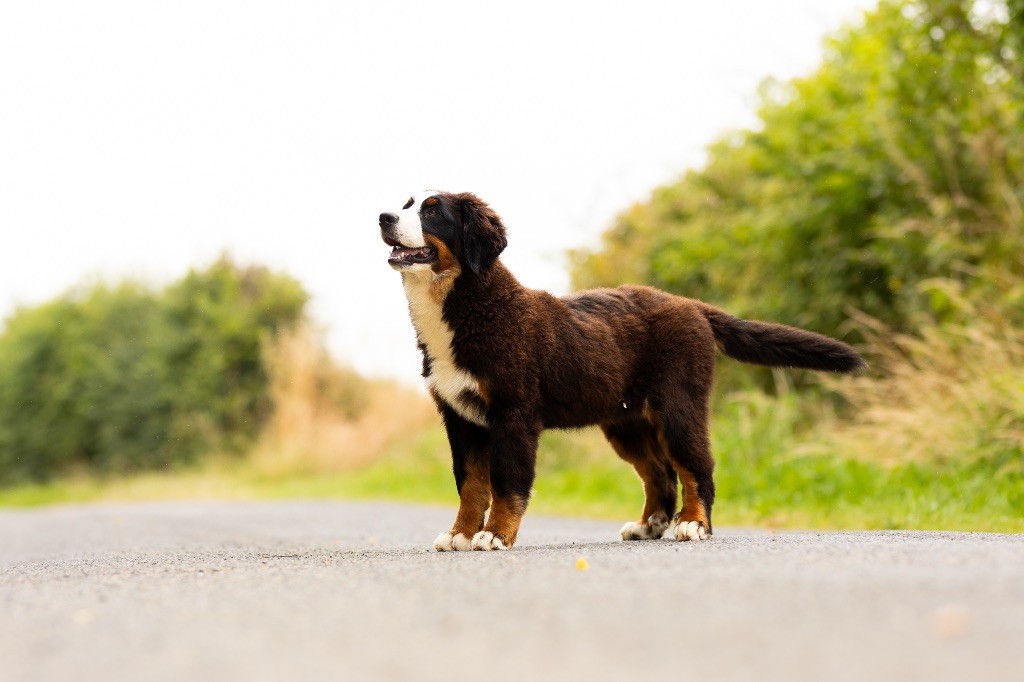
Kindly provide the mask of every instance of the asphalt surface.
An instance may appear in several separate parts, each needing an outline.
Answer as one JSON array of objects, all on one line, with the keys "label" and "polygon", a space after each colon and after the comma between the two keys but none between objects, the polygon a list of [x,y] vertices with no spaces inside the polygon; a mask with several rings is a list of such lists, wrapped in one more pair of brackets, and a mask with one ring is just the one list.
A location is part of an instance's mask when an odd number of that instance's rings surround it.
[{"label": "asphalt surface", "polygon": [[933,532],[776,533],[719,529],[709,542],[617,541],[618,523],[527,517],[517,547],[509,552],[436,553],[429,549],[436,535],[450,526],[453,510],[394,505],[317,502],[261,503],[185,503],[61,507],[26,511],[0,511],[0,681],[80,680],[485,679],[633,680],[647,678],[721,680],[1024,680],[1024,536]]}]

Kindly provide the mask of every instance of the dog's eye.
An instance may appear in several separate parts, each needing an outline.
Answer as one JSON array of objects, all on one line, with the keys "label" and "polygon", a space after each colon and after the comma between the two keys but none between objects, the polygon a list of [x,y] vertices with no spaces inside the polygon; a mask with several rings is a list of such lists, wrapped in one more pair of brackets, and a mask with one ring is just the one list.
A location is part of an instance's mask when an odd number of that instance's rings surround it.
[{"label": "dog's eye", "polygon": [[410,197],[403,207],[403,210],[410,208],[414,202],[414,198]]},{"label": "dog's eye", "polygon": [[438,215],[439,213],[437,209],[435,208],[430,208],[425,211],[424,215],[429,217],[433,217]]}]

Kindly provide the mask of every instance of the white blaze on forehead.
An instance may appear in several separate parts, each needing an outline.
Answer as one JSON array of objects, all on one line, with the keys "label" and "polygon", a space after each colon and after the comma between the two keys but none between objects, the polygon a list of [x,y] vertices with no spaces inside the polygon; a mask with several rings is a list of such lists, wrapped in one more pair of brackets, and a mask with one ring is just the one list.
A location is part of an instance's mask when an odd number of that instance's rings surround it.
[{"label": "white blaze on forehead", "polygon": [[424,201],[432,196],[436,196],[439,192],[435,190],[426,190],[412,197],[412,203],[398,212],[399,220],[395,229],[395,236],[402,245],[408,247],[421,247],[427,245],[423,235],[419,212]]}]

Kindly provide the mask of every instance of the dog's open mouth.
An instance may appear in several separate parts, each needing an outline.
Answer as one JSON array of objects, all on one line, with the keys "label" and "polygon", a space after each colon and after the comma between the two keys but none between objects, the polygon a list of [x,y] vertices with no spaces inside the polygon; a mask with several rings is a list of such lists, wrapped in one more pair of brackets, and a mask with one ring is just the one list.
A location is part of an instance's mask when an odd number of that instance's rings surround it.
[{"label": "dog's open mouth", "polygon": [[389,256],[389,262],[414,263],[424,263],[432,261],[436,254],[436,250],[429,246],[419,247],[408,247],[394,246]]},{"label": "dog's open mouth", "polygon": [[428,246],[418,247],[407,247],[396,244],[392,244],[392,249],[388,259],[389,264],[393,266],[405,266],[409,265],[430,263],[434,261],[436,257],[436,250],[432,247]]}]

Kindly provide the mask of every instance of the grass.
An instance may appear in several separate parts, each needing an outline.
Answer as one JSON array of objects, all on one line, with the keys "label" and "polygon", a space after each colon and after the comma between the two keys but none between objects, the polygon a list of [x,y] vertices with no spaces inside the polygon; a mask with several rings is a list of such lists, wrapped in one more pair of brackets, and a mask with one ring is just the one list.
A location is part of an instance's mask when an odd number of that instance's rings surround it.
[{"label": "grass", "polygon": [[[721,512],[716,519],[722,522],[788,527],[827,528],[983,530],[1009,532],[1024,532],[1024,477],[1018,451],[937,461],[904,458],[895,464],[885,445],[886,430],[875,431],[875,440],[866,442],[857,422],[839,420],[827,402],[808,407],[808,399],[789,394],[775,399],[756,393],[739,394],[723,404],[714,440],[719,462],[717,479]],[[858,438],[850,438],[849,429],[858,428]],[[861,447],[873,448],[879,452],[864,452]]]},{"label": "grass", "polygon": [[[770,399],[752,394],[727,402],[717,420],[713,438],[718,458],[715,522],[721,525],[764,526],[773,528],[906,529],[980,530],[998,532],[1024,532],[1024,475],[1011,459],[970,461],[936,466],[913,462],[893,466],[821,452],[821,444],[802,441],[793,422],[801,417],[795,398]],[[393,446],[376,462],[350,471],[321,472],[266,470],[254,458],[217,458],[197,468],[105,478],[83,476],[61,479],[52,483],[23,485],[0,491],[0,506],[29,506],[64,502],[123,501],[165,499],[372,499],[452,505],[457,503],[443,430],[434,425]],[[547,432],[543,439],[531,513],[629,520],[637,516],[643,500],[638,479],[593,430],[576,433]]]},{"label": "grass", "polygon": [[[931,330],[914,339],[876,333],[871,360],[884,374],[826,382],[827,392],[787,393],[774,397],[754,391],[719,396],[713,423],[717,494],[714,516],[716,524],[787,528],[930,529],[1024,532],[1024,335],[975,326],[970,329]],[[302,360],[313,356],[300,337],[281,347],[273,388],[278,411],[262,439],[246,457],[218,456],[190,468],[107,477],[85,474],[63,477],[47,483],[0,488],[0,506],[30,506],[66,502],[200,498],[233,499],[323,498],[338,499],[379,499],[450,505],[458,503],[444,434],[424,397],[386,382],[363,384],[364,397],[325,400],[316,366]],[[642,504],[641,487],[630,467],[616,457],[596,430],[543,434],[531,513],[584,516],[624,520],[637,518]]]}]

